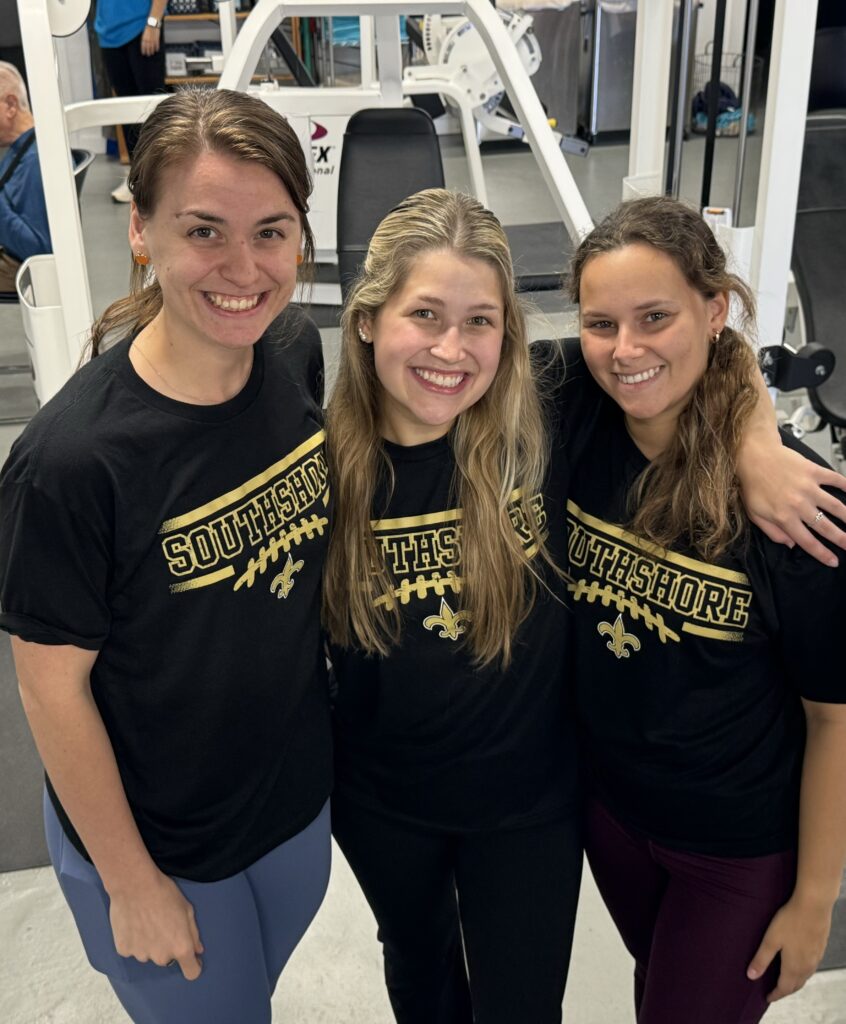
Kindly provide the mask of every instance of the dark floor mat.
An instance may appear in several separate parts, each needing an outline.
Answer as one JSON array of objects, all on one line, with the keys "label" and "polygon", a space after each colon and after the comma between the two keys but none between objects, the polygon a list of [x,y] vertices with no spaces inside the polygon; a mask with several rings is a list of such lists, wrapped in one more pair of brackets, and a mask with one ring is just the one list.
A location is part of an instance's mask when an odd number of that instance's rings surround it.
[{"label": "dark floor mat", "polygon": [[11,654],[9,638],[5,633],[0,633],[0,781],[0,872],[17,870],[46,865],[49,861],[43,832],[42,813],[43,772],[21,706]]},{"label": "dark floor mat", "polygon": [[557,283],[566,267],[572,248],[572,243],[563,224],[558,222],[536,224],[504,225],[509,242],[517,279],[526,279],[537,278],[543,280],[552,279]]}]

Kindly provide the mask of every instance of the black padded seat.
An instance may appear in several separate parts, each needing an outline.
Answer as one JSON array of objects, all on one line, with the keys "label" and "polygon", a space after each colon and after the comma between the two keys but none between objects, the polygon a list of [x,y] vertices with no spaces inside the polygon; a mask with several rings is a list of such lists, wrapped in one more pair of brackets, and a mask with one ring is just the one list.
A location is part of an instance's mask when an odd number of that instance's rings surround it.
[{"label": "black padded seat", "polygon": [[[339,174],[337,222],[338,275],[344,300],[364,259],[371,236],[381,219],[404,198],[426,188],[444,187],[444,175],[439,143],[430,115],[421,108],[368,108],[350,117],[344,138]],[[572,244],[562,223],[554,223],[505,226],[514,262],[517,291],[559,291],[562,275]]]},{"label": "black padded seat", "polygon": [[339,173],[337,225],[337,243],[339,278],[344,299],[364,259],[371,236],[382,218],[406,197],[427,188],[444,187],[445,182],[439,144],[431,117],[425,111],[415,108],[375,108],[359,111],[350,118],[344,137]]}]

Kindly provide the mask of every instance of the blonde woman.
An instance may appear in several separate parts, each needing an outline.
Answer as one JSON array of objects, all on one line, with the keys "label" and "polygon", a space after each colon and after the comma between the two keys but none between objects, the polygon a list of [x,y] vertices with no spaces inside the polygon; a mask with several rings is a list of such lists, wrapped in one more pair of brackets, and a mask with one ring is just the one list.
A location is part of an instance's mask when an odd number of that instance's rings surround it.
[{"label": "blonde woman", "polygon": [[[750,324],[755,310],[749,289],[726,269],[723,251],[698,214],[672,199],[654,198],[622,204],[582,242],[572,261],[571,294],[580,304],[582,353],[588,369],[604,393],[586,443],[603,458],[575,464],[568,505],[570,595],[574,613],[571,660],[592,787],[585,844],[596,880],[634,962],[637,1024],[756,1024],[771,1003],[803,986],[823,955],[846,856],[846,702],[841,637],[846,606],[846,567],[825,568],[804,553],[775,545],[748,521],[736,483],[740,440],[748,425],[760,376],[752,349],[741,331],[726,325],[732,297]],[[821,508],[806,520],[815,527],[827,519]],[[787,436],[784,443],[814,456]]]},{"label": "blonde woman", "polygon": [[559,1021],[581,868],[581,837],[576,815],[575,745],[567,692],[561,684],[566,616],[549,563],[548,524],[564,516],[560,491],[546,482],[547,440],[530,364],[524,316],[515,292],[508,244],[497,218],[468,196],[433,189],[406,199],[379,224],[343,315],[343,343],[339,379],[327,409],[327,438],[337,515],[327,563],[324,611],[337,679],[334,832],[377,918],[390,1000],[398,1021],[431,1024],[450,1021]]}]

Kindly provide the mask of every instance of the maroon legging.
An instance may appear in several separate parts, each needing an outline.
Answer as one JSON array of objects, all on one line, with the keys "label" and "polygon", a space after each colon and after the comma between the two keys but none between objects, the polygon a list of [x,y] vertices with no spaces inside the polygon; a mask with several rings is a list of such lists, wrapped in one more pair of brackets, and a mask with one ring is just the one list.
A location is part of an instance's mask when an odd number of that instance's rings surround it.
[{"label": "maroon legging", "polygon": [[627,948],[635,960],[635,1002],[638,1024],[758,1024],[767,1009],[766,995],[777,985],[779,958],[761,978],[752,983],[745,973],[775,912],[789,899],[795,883],[796,851],[746,858],[724,858],[673,850],[628,831],[598,803],[592,801],[587,813],[586,850],[595,881]]}]

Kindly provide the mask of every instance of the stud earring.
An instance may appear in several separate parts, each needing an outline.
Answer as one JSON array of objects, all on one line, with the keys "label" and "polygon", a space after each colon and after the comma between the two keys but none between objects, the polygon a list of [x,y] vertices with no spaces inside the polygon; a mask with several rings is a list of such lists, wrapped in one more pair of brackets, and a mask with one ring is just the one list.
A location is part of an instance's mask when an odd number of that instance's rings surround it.
[{"label": "stud earring", "polygon": [[296,258],[296,262],[298,266],[302,265],[303,261],[304,261],[304,257],[302,253],[299,253]]},{"label": "stud earring", "polygon": [[715,344],[719,343],[721,335],[721,331],[716,331],[713,337],[713,343]]},{"label": "stud earring", "polygon": [[361,341],[367,344],[369,340],[363,328],[360,325],[358,328],[358,335]]},{"label": "stud earring", "polygon": [[149,256],[144,253],[140,251],[135,251],[133,254],[133,258],[135,263],[141,266],[146,266],[150,264],[150,260]]}]

